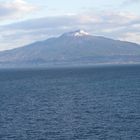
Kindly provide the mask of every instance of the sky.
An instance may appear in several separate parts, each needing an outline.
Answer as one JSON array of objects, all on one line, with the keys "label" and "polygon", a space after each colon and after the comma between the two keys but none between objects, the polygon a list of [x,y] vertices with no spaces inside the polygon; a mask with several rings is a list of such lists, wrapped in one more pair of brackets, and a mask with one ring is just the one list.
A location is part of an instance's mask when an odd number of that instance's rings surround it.
[{"label": "sky", "polygon": [[140,44],[140,0],[68,0],[9,0],[0,0],[0,51],[21,47],[27,44],[37,41],[44,40],[51,37],[58,36],[64,33],[81,29],[86,31],[93,35],[103,36],[111,38],[138,43]]}]

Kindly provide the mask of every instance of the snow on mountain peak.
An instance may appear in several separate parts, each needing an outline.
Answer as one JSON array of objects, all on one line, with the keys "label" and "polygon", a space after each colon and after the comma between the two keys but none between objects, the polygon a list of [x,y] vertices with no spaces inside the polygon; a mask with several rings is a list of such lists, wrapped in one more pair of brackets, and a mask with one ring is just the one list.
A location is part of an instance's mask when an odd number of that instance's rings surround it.
[{"label": "snow on mountain peak", "polygon": [[63,34],[65,36],[69,36],[80,37],[89,35],[89,33],[88,33],[83,30],[76,30],[76,31]]},{"label": "snow on mountain peak", "polygon": [[82,36],[89,35],[89,33],[88,33],[83,30],[79,30],[75,32],[74,35],[75,36]]}]

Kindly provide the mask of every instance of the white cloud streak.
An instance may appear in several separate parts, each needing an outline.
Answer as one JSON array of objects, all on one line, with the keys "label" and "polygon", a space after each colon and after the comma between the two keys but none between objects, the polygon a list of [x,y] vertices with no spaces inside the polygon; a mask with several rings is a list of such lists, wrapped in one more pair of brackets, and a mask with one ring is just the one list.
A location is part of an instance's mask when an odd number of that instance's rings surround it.
[{"label": "white cloud streak", "polygon": [[23,17],[25,14],[29,14],[29,12],[31,12],[35,10],[36,8],[36,7],[28,3],[24,0],[11,0],[11,1],[0,3],[0,20],[3,21],[8,20],[12,20],[14,19]]}]

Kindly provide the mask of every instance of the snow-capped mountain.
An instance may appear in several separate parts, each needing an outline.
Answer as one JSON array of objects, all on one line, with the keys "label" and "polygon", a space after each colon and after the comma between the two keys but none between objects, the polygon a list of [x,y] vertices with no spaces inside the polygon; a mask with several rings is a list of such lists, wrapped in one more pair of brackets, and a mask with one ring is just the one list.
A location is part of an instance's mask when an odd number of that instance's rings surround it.
[{"label": "snow-capped mountain", "polygon": [[0,65],[1,67],[5,65],[13,65],[17,66],[22,65],[41,65],[45,66],[52,65],[83,65],[92,64],[90,65],[97,64],[105,64],[109,63],[113,64],[120,63],[140,63],[140,45],[134,43],[116,40],[111,39],[100,36],[94,36],[82,30],[77,30],[77,31],[65,33],[60,36],[56,38],[50,38],[46,40],[38,42],[33,43],[23,47],[11,50],[0,52]]}]

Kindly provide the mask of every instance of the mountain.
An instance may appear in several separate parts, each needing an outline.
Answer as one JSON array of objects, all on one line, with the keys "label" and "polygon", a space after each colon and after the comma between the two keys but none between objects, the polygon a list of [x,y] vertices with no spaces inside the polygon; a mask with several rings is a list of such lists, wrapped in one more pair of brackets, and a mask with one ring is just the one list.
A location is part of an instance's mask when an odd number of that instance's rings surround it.
[{"label": "mountain", "polygon": [[90,65],[97,64],[120,64],[127,63],[125,64],[134,63],[140,63],[140,45],[134,43],[116,40],[111,39],[100,36],[94,36],[82,30],[78,30],[76,31],[62,34],[62,35],[56,38],[50,38],[46,40],[27,45],[27,46],[22,47],[11,50],[4,51],[0,52],[0,66],[40,66],[49,66],[49,65],[53,66],[60,65],[60,66],[67,65],[85,65],[92,64]]}]

